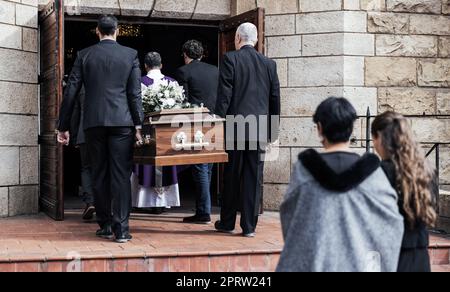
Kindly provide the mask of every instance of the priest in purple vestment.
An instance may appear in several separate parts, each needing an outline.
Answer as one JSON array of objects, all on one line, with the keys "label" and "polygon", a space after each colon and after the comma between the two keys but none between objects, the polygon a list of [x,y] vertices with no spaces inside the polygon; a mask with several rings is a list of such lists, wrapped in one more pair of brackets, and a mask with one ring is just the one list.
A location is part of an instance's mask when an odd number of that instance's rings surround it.
[{"label": "priest in purple vestment", "polygon": [[[149,165],[136,165],[132,178],[133,198],[133,207],[138,208],[167,208],[180,206],[180,200],[177,171],[177,167],[165,167],[159,168]],[[161,73],[162,65],[162,59],[159,53],[155,52],[149,52],[145,59],[145,67],[148,74],[142,78],[142,84],[143,90],[162,81],[177,82],[173,79],[165,76]]]}]

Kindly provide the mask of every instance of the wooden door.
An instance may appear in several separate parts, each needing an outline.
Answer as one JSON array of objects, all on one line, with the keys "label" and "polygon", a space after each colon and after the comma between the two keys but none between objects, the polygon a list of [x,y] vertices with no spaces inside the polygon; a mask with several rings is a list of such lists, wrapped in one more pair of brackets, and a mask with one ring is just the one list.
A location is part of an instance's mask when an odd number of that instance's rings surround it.
[{"label": "wooden door", "polygon": [[219,49],[221,56],[230,51],[235,51],[235,44],[234,42],[237,29],[241,24],[248,22],[255,24],[257,26],[259,35],[259,41],[255,48],[261,53],[264,54],[265,52],[265,28],[264,24],[265,14],[265,8],[257,8],[257,9],[232,17],[221,22],[220,27],[220,47]]},{"label": "wooden door", "polygon": [[64,220],[63,157],[63,151],[62,146],[58,145],[56,138],[57,121],[59,114],[59,109],[62,99],[63,92],[62,83],[64,71],[64,52],[63,39],[64,23],[63,0],[52,0],[45,9],[39,15],[40,47],[40,133],[39,137],[40,147],[40,210],[46,213],[55,220]]},{"label": "wooden door", "polygon": [[[232,17],[221,22],[219,29],[220,36],[219,41],[219,47],[220,57],[221,57],[228,52],[235,50],[235,35],[238,27],[242,24],[248,22],[253,23],[258,29],[259,41],[255,47],[261,54],[265,54],[265,8],[257,8],[257,9]],[[221,194],[223,193],[223,178],[224,166],[219,164],[218,179],[218,193]],[[263,213],[264,200],[262,191],[261,202],[261,213]]]}]

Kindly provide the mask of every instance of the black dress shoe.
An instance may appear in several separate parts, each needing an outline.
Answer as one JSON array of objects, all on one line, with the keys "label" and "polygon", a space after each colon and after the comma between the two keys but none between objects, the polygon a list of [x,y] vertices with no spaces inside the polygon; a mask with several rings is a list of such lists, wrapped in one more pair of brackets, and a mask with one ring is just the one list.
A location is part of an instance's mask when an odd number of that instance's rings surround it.
[{"label": "black dress shoe", "polygon": [[194,215],[196,216],[188,217],[183,219],[183,222],[189,224],[204,224],[206,225],[211,223],[211,219],[210,215]]},{"label": "black dress shoe", "polygon": [[129,234],[124,235],[116,236],[115,240],[113,240],[117,243],[118,243],[122,244],[127,243],[131,241],[133,237]]},{"label": "black dress shoe", "polygon": [[110,240],[114,238],[114,233],[113,235],[112,229],[109,225],[108,227],[106,227],[97,231],[96,234],[96,236],[101,238]]},{"label": "black dress shoe", "polygon": [[226,229],[222,226],[221,221],[217,221],[215,224],[215,228],[217,232],[222,233],[228,234],[232,234],[234,233],[233,231],[235,230],[230,230]]},{"label": "black dress shoe", "polygon": [[92,220],[95,212],[95,208],[93,204],[87,204],[85,211],[83,212],[82,219],[86,221],[88,221]]}]

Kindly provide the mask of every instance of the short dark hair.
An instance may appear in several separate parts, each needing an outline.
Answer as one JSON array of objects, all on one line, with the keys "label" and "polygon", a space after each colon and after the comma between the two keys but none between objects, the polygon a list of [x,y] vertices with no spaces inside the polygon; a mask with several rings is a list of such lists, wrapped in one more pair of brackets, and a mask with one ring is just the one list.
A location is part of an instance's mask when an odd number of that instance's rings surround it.
[{"label": "short dark hair", "polygon": [[162,59],[161,55],[157,52],[150,52],[146,55],[145,59],[145,63],[150,69],[157,68],[161,67],[162,63]]},{"label": "short dark hair", "polygon": [[185,54],[190,58],[196,60],[202,58],[204,55],[204,49],[202,43],[196,40],[189,40],[184,44],[182,49]]},{"label": "short dark hair", "polygon": [[350,102],[344,98],[330,97],[320,104],[315,113],[313,119],[315,124],[320,124],[321,126],[324,137],[331,143],[342,143],[350,141],[354,128],[355,121],[357,120],[357,112]]},{"label": "short dark hair", "polygon": [[118,28],[118,21],[116,17],[112,15],[102,15],[98,20],[98,29],[102,35],[105,35],[109,36],[114,35]]}]

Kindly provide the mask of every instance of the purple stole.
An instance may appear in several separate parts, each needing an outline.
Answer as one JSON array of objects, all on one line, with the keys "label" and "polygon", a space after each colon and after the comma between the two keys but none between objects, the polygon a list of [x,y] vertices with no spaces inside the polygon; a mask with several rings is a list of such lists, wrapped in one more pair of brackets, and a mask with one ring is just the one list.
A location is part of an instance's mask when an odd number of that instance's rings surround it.
[{"label": "purple stole", "polygon": [[[134,173],[139,177],[139,184],[145,188],[154,187],[156,186],[155,167],[150,165],[135,165]],[[163,180],[162,186],[166,187],[178,184],[178,178],[177,167],[176,166],[172,167],[163,167],[163,177],[162,182]],[[154,80],[147,76],[143,76],[141,81],[144,85],[148,87],[154,84]],[[172,82],[175,81],[173,78],[168,77],[164,77],[163,80],[167,80]]]},{"label": "purple stole", "polygon": [[[147,76],[143,76],[141,81],[142,83],[143,84],[148,87],[154,84],[154,80],[151,78]],[[176,80],[170,77],[165,76],[162,80],[166,80],[168,81],[173,82]]]}]

